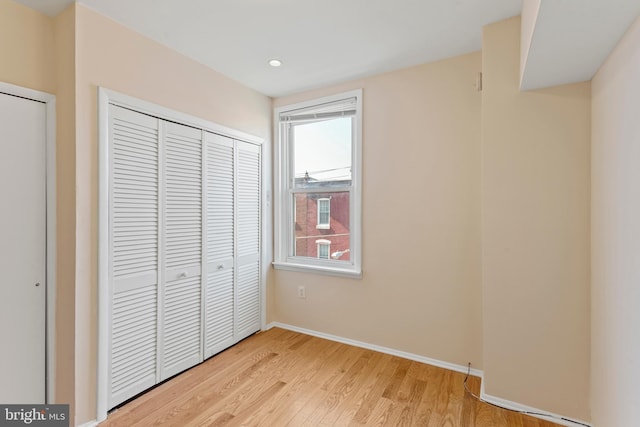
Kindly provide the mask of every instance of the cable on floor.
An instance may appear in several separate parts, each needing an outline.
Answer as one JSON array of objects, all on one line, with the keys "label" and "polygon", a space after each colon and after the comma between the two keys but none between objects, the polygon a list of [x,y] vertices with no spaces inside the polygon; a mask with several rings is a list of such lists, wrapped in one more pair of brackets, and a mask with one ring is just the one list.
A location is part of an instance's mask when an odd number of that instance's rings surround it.
[{"label": "cable on floor", "polygon": [[545,413],[529,411],[525,411],[513,409],[492,403],[483,399],[479,396],[470,391],[467,385],[467,382],[470,375],[471,364],[469,361],[468,366],[468,370],[463,383],[466,394],[467,393],[480,402],[502,409],[521,414],[546,417],[552,419],[560,420],[582,425],[586,427],[590,427],[589,425],[578,421]]}]

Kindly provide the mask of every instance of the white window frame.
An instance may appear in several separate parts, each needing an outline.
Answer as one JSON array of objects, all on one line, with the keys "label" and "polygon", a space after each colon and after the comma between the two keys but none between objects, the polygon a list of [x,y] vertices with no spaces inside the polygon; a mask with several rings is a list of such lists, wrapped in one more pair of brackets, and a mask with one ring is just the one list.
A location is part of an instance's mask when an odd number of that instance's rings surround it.
[{"label": "white window frame", "polygon": [[[317,258],[320,259],[330,259],[331,255],[331,249],[330,251],[331,245],[331,241],[326,239],[318,239],[320,240],[316,240]],[[327,249],[327,257],[325,258],[320,256],[320,248],[322,247],[326,247]]]},{"label": "white window frame", "polygon": [[[274,109],[275,148],[274,165],[274,227],[274,242],[275,246],[273,266],[277,269],[317,273],[356,278],[362,278],[361,254],[362,222],[361,204],[362,196],[362,89],[351,91],[280,107]],[[318,105],[356,98],[356,112],[353,123],[351,181],[349,209],[350,238],[349,261],[317,258],[294,256],[295,242],[295,231],[293,226],[295,205],[292,190],[294,179],[293,163],[286,125],[280,125],[280,114],[295,110],[317,106]]]},{"label": "white window frame", "polygon": [[[317,204],[317,216],[316,229],[330,229],[331,215],[331,203],[330,205],[331,199],[329,198],[320,198],[316,200]],[[322,202],[326,202],[328,209],[328,215],[326,223],[321,223],[321,211],[320,207]],[[295,203],[294,208],[295,210]]]}]

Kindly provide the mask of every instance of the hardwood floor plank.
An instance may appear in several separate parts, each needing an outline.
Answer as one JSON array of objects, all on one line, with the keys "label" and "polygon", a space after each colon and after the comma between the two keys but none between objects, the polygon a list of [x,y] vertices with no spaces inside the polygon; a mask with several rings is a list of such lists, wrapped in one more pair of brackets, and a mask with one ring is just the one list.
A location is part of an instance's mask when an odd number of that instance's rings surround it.
[{"label": "hardwood floor plank", "polygon": [[[464,425],[475,426],[477,422],[476,419],[477,407],[480,403],[469,393],[464,393],[464,396],[461,413],[461,424]],[[469,390],[477,395],[480,395],[480,378],[469,376],[467,383]]]},{"label": "hardwood floor plank", "polygon": [[257,396],[247,404],[240,407],[233,419],[228,425],[231,427],[245,425],[245,421],[268,401],[272,399],[277,399],[279,393],[286,384],[284,382],[278,381],[273,384]]},{"label": "hardwood floor plank", "polygon": [[[206,409],[223,400],[234,390],[251,380],[251,374],[261,369],[271,360],[277,356],[274,352],[262,351],[249,358],[240,366],[231,365],[228,369],[234,374],[225,381],[216,381],[219,377],[215,375],[205,379],[195,387],[187,392],[183,392],[181,398],[172,400],[172,405],[168,405],[156,411],[154,425],[166,425],[176,423],[176,425],[194,423],[194,419],[200,416]],[[132,424],[143,426],[146,422],[142,420],[141,424]],[[168,406],[172,410],[167,410]]]},{"label": "hardwood floor plank", "polygon": [[386,426],[390,426],[392,421],[392,415],[394,410],[397,403],[389,399],[382,397],[380,397],[372,411],[371,415],[365,426],[374,426],[379,427]]},{"label": "hardwood floor plank", "polygon": [[339,415],[338,408],[341,403],[347,398],[352,391],[357,378],[361,373],[367,362],[367,359],[361,357],[356,362],[341,378],[339,382],[334,387],[327,391],[327,396],[305,422],[302,426],[331,426],[335,420]]},{"label": "hardwood floor plank", "polygon": [[206,424],[204,424],[208,427],[219,427],[226,426],[232,421],[234,417],[232,414],[224,413],[222,414],[221,414],[216,418],[209,422],[208,420]]},{"label": "hardwood floor plank", "polygon": [[[348,426],[489,427],[558,427],[552,423],[480,402],[463,389],[464,374],[377,352],[277,328],[254,335],[199,365],[167,381],[112,412],[101,427],[167,426],[186,427],[194,426],[231,427],[247,426],[282,427]],[[479,394],[481,378],[469,377],[467,385],[473,393]]]},{"label": "hardwood floor plank", "polygon": [[291,371],[295,374],[287,389],[287,395],[282,401],[277,402],[277,406],[260,425],[269,426],[302,423],[314,406],[307,404],[316,400],[322,393],[322,385],[328,374],[333,371],[333,366],[340,357],[340,352],[342,348],[340,344],[322,340],[325,349],[320,352],[312,348],[312,352],[305,355],[297,371]]},{"label": "hardwood floor plank", "polygon": [[409,368],[411,364],[411,361],[405,359],[401,359],[393,375],[391,382],[387,386],[383,392],[382,396],[386,398],[391,400],[396,399],[399,389],[407,374]]},{"label": "hardwood floor plank", "polygon": [[319,417],[320,415],[315,410],[322,411],[322,404],[328,398],[330,391],[334,386],[342,378],[349,367],[357,361],[357,356],[362,353],[362,349],[340,344],[338,351],[320,367],[317,373],[312,379],[316,380],[310,383],[311,389],[307,387],[307,391],[313,399],[315,405],[306,405],[291,419],[287,425],[298,427],[304,425],[309,417]]},{"label": "hardwood floor plank", "polygon": [[[379,374],[386,366],[391,356],[371,351],[369,351],[370,356],[367,364],[360,374],[356,378],[352,392],[343,400],[338,408],[334,412],[334,416],[323,419],[323,423],[330,425],[346,426],[353,420],[365,401],[366,397],[374,387]],[[333,425],[327,423],[333,421]]]},{"label": "hardwood floor plank", "polygon": [[327,341],[322,343],[322,349],[315,346],[309,346],[309,353],[305,353],[300,359],[299,370],[293,370],[287,373],[283,378],[288,383],[283,393],[285,393],[279,401],[273,403],[272,408],[266,408],[264,418],[260,419],[259,425],[263,425],[267,427],[279,425],[288,425],[291,421],[303,408],[308,406],[307,402],[312,401],[321,381],[313,379],[320,376],[321,368],[341,349],[341,344],[333,342]]},{"label": "hardwood floor plank", "polygon": [[406,416],[401,419],[403,419],[406,417],[406,421],[401,424],[408,426],[417,425],[417,415],[418,405],[425,393],[427,384],[426,382],[421,380],[415,379],[412,386],[407,402],[407,408],[404,415]]},{"label": "hardwood floor plank", "polygon": [[360,390],[371,375],[372,370],[377,366],[380,357],[373,352],[364,350],[360,358],[345,374],[341,381],[336,386],[323,404],[328,408],[320,422],[315,425],[326,426],[333,426],[345,410],[352,408],[356,404],[352,401],[358,398],[357,390]]},{"label": "hardwood floor plank", "polygon": [[400,361],[397,357],[391,357],[384,366],[382,371],[377,375],[375,384],[365,398],[355,415],[354,420],[361,425],[366,425],[374,410],[378,404],[384,392],[389,384],[392,380],[392,376],[396,369]]}]

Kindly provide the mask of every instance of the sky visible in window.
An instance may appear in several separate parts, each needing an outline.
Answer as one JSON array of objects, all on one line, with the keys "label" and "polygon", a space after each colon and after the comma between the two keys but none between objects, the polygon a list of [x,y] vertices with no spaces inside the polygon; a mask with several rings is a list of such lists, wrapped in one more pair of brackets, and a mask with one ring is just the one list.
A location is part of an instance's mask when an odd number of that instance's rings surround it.
[{"label": "sky visible in window", "polygon": [[351,179],[351,158],[352,118],[340,118],[294,126],[294,151],[295,173],[296,178],[304,177],[307,172],[310,178],[323,181]]}]

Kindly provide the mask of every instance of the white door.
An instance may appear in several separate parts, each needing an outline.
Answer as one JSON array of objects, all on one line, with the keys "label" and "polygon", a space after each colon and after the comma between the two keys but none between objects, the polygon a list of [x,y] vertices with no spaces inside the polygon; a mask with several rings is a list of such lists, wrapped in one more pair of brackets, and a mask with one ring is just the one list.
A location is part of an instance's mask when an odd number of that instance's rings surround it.
[{"label": "white door", "polygon": [[236,318],[236,339],[240,340],[258,331],[261,325],[260,306],[260,265],[261,243],[260,238],[261,232],[261,147],[256,145],[236,140],[237,155],[236,182],[237,251]]},{"label": "white door", "polygon": [[163,252],[164,279],[161,283],[162,312],[161,319],[161,337],[162,343],[161,380],[168,378],[202,361],[201,341],[202,245],[202,130],[170,122],[166,122],[164,144],[164,239]]},{"label": "white door", "polygon": [[111,164],[109,212],[110,224],[110,320],[110,376],[109,409],[152,386],[156,383],[158,266],[158,162],[158,145],[159,123],[157,119],[123,108],[111,106],[110,154]]},{"label": "white door", "polygon": [[45,403],[45,389],[46,277],[46,104],[0,93],[0,270],[2,274],[0,281],[0,372],[0,402],[5,404],[18,403]]},{"label": "white door", "polygon": [[235,209],[234,186],[234,141],[230,138],[207,132],[205,138],[206,168],[206,262],[204,333],[205,359],[234,344],[234,325],[235,271],[234,267],[235,251]]}]

